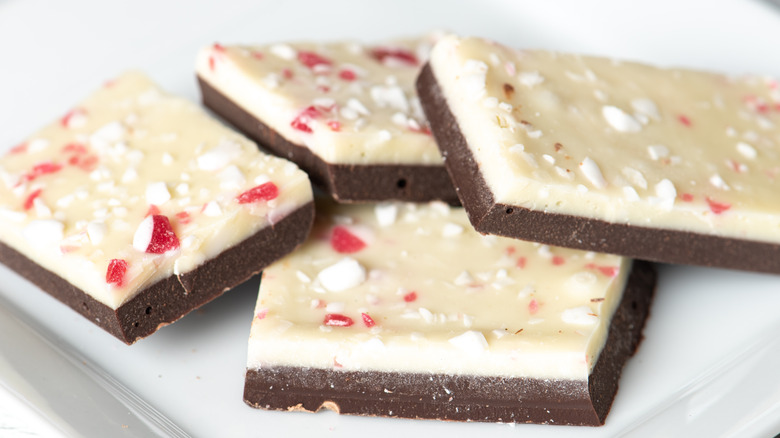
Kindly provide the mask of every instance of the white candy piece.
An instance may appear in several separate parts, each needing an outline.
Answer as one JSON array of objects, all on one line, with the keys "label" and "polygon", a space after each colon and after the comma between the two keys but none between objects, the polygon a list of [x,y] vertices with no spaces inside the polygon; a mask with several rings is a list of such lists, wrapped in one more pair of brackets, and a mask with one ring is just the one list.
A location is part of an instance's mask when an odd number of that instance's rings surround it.
[{"label": "white candy piece", "polygon": [[165,182],[154,182],[147,185],[145,194],[146,198],[148,204],[158,206],[163,204],[171,199],[171,195],[169,191]]},{"label": "white candy piece", "polygon": [[103,240],[106,234],[107,230],[106,224],[101,221],[91,221],[87,226],[87,234],[90,241],[93,245],[99,245]]},{"label": "white candy piece", "polygon": [[482,332],[471,330],[469,330],[460,335],[449,339],[449,342],[457,348],[471,354],[477,354],[485,351],[488,347],[488,343]]},{"label": "white candy piece", "polygon": [[340,292],[357,286],[363,283],[366,279],[366,269],[355,260],[349,257],[346,257],[335,264],[324,269],[318,274],[317,278],[325,289],[331,292]]},{"label": "white candy piece", "polygon": [[375,214],[378,224],[382,227],[387,227],[393,225],[395,222],[397,217],[398,209],[397,205],[393,204],[379,204],[374,207]]},{"label": "white candy piece", "polygon": [[133,241],[133,248],[141,252],[145,252],[151,242],[154,226],[153,216],[149,215],[139,224],[134,234]]},{"label": "white candy piece", "polygon": [[603,176],[599,167],[594,160],[587,156],[579,165],[584,175],[591,183],[595,187],[601,189],[607,187],[607,182]]},{"label": "white candy piece", "polygon": [[602,106],[602,114],[605,119],[612,128],[619,132],[639,132],[642,128],[640,123],[630,115],[619,108],[610,105]]}]

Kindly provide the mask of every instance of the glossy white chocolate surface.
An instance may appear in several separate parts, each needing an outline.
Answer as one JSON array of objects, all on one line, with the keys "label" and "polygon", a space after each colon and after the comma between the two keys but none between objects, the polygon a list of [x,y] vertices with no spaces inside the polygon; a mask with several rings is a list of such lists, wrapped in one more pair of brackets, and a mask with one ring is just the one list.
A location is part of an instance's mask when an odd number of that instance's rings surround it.
[{"label": "glossy white chocolate surface", "polygon": [[604,344],[608,326],[622,293],[631,261],[621,257],[557,248],[479,234],[471,227],[463,210],[440,204],[391,204],[326,207],[320,210],[310,239],[302,248],[264,270],[249,342],[248,367],[298,366],[348,370],[451,373],[573,379],[586,379]]},{"label": "glossy white chocolate surface", "polygon": [[482,39],[446,37],[433,49],[430,62],[435,76],[486,181],[498,203],[646,227],[665,228],[780,243],[780,205],[777,201],[780,172],[780,86],[776,80],[760,77],[732,78],[715,74],[678,69],[666,69],[608,59],[540,51],[518,51]]},{"label": "glossy white chocolate surface", "polygon": [[352,42],[277,44],[262,46],[223,46],[218,44],[202,49],[198,56],[196,68],[200,77],[290,142],[308,147],[313,153],[329,163],[352,164],[442,164],[441,156],[430,134],[415,91],[414,82],[436,37],[432,35],[424,38],[371,46]]},{"label": "glossy white chocolate surface", "polygon": [[[261,153],[254,144],[220,124],[191,102],[165,94],[141,73],[127,73],[105,85],[58,120],[46,126],[0,158],[0,240],[113,309],[118,307],[139,291],[163,278],[185,273],[282,218],[313,198],[308,176],[290,162]],[[170,246],[162,246],[160,253],[151,253],[152,218],[166,217],[175,238],[168,234]],[[241,203],[241,195],[260,185],[277,187],[277,196]],[[112,260],[125,262],[125,270],[112,265]]]}]

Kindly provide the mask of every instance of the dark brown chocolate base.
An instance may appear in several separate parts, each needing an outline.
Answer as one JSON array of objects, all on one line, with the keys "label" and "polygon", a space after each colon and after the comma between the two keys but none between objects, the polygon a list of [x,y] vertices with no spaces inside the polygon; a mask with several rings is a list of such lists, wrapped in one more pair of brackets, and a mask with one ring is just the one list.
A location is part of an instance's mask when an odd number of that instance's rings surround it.
[{"label": "dark brown chocolate base", "polygon": [[609,411],[618,387],[618,382],[624,363],[635,351],[642,338],[641,332],[648,314],[656,282],[656,271],[650,263],[637,261],[632,268],[623,297],[612,319],[607,340],[588,381],[557,380],[415,373],[396,373],[372,371],[341,371],[329,369],[278,367],[247,370],[244,399],[250,406],[265,409],[314,412],[324,408],[347,414],[466,421],[579,425],[602,425]]},{"label": "dark brown chocolate base", "polygon": [[445,160],[445,164],[457,188],[459,196],[472,224],[477,231],[559,246],[620,255],[659,262],[717,267],[759,272],[780,273],[780,244],[666,229],[635,226],[579,216],[551,213],[496,202],[467,143],[430,67],[427,63],[417,80],[417,90],[435,138]]},{"label": "dark brown chocolate base", "polygon": [[303,170],[307,172],[314,183],[339,202],[370,202],[392,200],[415,202],[423,202],[439,200],[455,205],[459,205],[459,200],[444,166],[395,164],[353,165],[328,163],[313,153],[307,147],[290,142],[213,87],[199,76],[198,79],[204,105],[272,153],[297,163]]},{"label": "dark brown chocolate base", "polygon": [[61,301],[100,327],[129,345],[155,332],[160,328],[173,322],[258,273],[266,266],[294,249],[307,238],[313,222],[314,205],[310,202],[296,210],[276,224],[265,228],[242,242],[226,250],[219,255],[187,273],[166,278],[145,289],[115,310],[98,301],[59,276],[37,264],[19,252],[0,242],[0,261],[57,299]]}]

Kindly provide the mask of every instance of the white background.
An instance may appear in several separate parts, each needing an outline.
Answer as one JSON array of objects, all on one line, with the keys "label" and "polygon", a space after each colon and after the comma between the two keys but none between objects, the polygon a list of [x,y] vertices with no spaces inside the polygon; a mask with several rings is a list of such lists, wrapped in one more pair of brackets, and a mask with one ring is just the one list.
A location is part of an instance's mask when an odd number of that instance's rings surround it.
[{"label": "white background", "polygon": [[[182,435],[171,424],[194,437],[331,436],[391,437],[428,434],[543,437],[554,436],[772,436],[780,430],[780,342],[774,338],[780,327],[780,277],[702,268],[663,266],[657,296],[640,350],[626,367],[612,411],[603,428],[448,423],[257,411],[242,404],[246,343],[258,282],[254,280],[135,345],[127,347],[1,266],[0,305],[12,310],[55,345],[9,334],[13,317],[0,320],[0,434],[35,432],[48,437],[54,427],[66,434],[96,436],[109,429],[112,436],[144,436],[148,424],[170,426],[166,433]],[[197,101],[193,67],[196,50],[211,43],[262,43],[278,41],[351,39],[371,41],[413,35],[435,29],[488,37],[516,47],[542,48],[639,60],[659,65],[692,67],[736,74],[761,73],[780,78],[780,10],[759,1],[547,1],[322,1],[70,1],[0,0],[0,151],[9,148],[66,111],[105,81],[127,69],[143,69],[169,91]],[[95,404],[105,393],[121,402]],[[49,356],[64,356],[62,364]],[[49,424],[35,426],[41,418]]]}]

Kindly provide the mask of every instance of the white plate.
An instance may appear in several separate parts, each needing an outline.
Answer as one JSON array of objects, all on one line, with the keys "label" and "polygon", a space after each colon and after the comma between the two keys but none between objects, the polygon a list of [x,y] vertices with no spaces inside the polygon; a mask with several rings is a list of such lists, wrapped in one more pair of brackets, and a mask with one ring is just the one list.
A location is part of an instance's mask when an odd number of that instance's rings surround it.
[{"label": "white plate", "polygon": [[[780,431],[780,342],[779,337],[780,277],[692,267],[662,266],[658,293],[640,350],[625,368],[615,403],[604,428],[451,423],[257,411],[244,405],[242,397],[246,344],[258,282],[253,280],[132,347],[125,346],[5,268],[0,266],[0,371],[0,434],[15,427],[13,419],[43,418],[66,435],[111,436],[298,436],[307,435],[391,437],[428,434],[546,437],[551,436],[770,436]],[[780,41],[780,12],[763,3],[690,1],[605,2],[435,1],[410,0],[383,2],[337,0],[285,2],[220,1],[212,3],[140,1],[129,3],[89,1],[48,2],[10,1],[0,3],[0,150],[9,148],[50,120],[57,117],[107,79],[130,67],[146,71],[168,90],[197,101],[193,65],[197,48],[214,42],[237,43],[309,39],[379,40],[439,29],[489,37],[514,46],[548,48],[735,73],[764,73],[780,78],[776,41]]]}]

